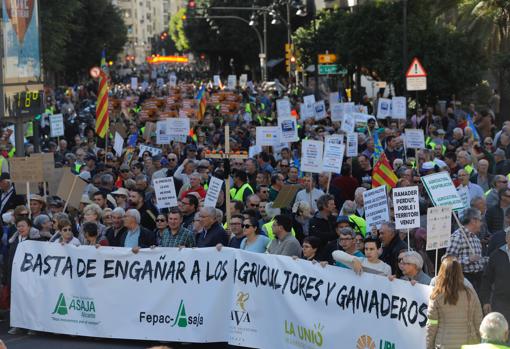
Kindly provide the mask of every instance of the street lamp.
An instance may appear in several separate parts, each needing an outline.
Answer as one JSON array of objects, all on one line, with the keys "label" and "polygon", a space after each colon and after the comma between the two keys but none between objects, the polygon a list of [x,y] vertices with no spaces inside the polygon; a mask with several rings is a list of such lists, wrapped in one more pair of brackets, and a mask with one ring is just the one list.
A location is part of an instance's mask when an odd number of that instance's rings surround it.
[{"label": "street lamp", "polygon": [[253,13],[250,17],[249,25],[252,26],[256,26],[258,25],[258,21],[257,17],[255,13]]}]

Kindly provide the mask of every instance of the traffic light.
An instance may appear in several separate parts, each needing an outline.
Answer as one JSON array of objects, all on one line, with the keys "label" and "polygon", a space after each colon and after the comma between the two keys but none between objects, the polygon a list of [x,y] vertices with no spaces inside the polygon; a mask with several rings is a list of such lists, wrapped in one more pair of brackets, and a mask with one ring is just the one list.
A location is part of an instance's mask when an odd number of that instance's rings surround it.
[{"label": "traffic light", "polygon": [[196,4],[195,0],[188,0],[186,15],[187,13],[187,17],[192,17],[195,15],[196,11]]},{"label": "traffic light", "polygon": [[294,49],[294,47],[292,44],[286,43],[285,46],[285,61],[286,71],[289,72],[291,71],[291,61],[294,57],[294,66],[295,64],[295,58],[293,53]]},{"label": "traffic light", "polygon": [[296,57],[292,56],[291,55],[290,62],[290,70],[293,72],[297,71],[296,70]]}]

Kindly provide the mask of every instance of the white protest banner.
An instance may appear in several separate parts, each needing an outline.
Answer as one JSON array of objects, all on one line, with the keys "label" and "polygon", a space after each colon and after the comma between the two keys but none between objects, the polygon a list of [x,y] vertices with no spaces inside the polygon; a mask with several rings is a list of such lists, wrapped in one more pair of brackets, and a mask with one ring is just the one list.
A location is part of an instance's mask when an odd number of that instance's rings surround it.
[{"label": "white protest banner", "polygon": [[221,83],[221,80],[219,75],[214,75],[213,78],[213,83],[214,87],[219,87]]},{"label": "white protest banner", "polygon": [[334,134],[330,135],[326,135],[325,139],[325,143],[342,144],[343,142],[344,135],[342,134]]},{"label": "white protest banner", "polygon": [[143,81],[142,84],[142,91],[146,91],[149,85],[149,83],[147,81]]},{"label": "white protest banner", "polygon": [[147,153],[147,151],[153,156],[157,155],[162,153],[162,149],[154,147],[149,146],[144,144],[140,144],[139,147],[140,151],[139,152],[139,157],[141,158],[146,151]]},{"label": "white protest banner", "polygon": [[50,137],[57,137],[64,136],[64,129],[63,114],[55,114],[53,115],[49,115],[50,127]]},{"label": "white protest banner", "polygon": [[236,88],[237,82],[237,76],[235,75],[228,75],[227,84],[227,88],[231,90],[234,90]]},{"label": "white protest banner", "polygon": [[322,165],[324,143],[322,141],[310,140],[302,140],[301,157],[301,171],[303,172],[320,173]]},{"label": "white protest banner", "polygon": [[220,179],[213,176],[212,176],[210,180],[209,185],[207,191],[206,197],[203,203],[204,207],[215,207],[222,188],[223,184],[224,181]]},{"label": "white protest banner", "polygon": [[279,136],[280,142],[295,142],[299,141],[298,131],[297,124],[297,120],[292,117],[278,117],[278,122]]},{"label": "white protest banner", "polygon": [[290,102],[289,100],[285,98],[286,99],[280,99],[276,101],[277,115],[278,118],[283,117],[291,117],[291,107]]},{"label": "white protest banner", "polygon": [[437,173],[421,177],[421,179],[434,206],[451,206],[454,211],[465,209],[465,204],[462,200],[454,185],[450,176],[446,171]]},{"label": "white protest banner", "polygon": [[256,129],[256,145],[261,146],[276,146],[279,142],[279,128],[276,126],[257,126]]},{"label": "white protest banner", "polygon": [[156,143],[159,144],[169,144],[171,140],[169,132],[170,126],[167,118],[163,120],[161,120],[157,121],[156,126]]},{"label": "white protest banner", "polygon": [[339,92],[330,92],[329,95],[329,101],[330,111],[334,104],[339,104],[340,102],[340,97]]},{"label": "white protest banner", "polygon": [[340,103],[343,105],[343,109],[344,113],[348,113],[351,114],[357,112],[355,107],[355,103],[353,102],[346,102],[344,103]]},{"label": "white protest banner", "polygon": [[397,229],[408,229],[420,227],[419,197],[419,190],[417,186],[410,187],[393,188],[392,193],[393,193],[394,213],[395,221]]},{"label": "white protest banner", "polygon": [[133,90],[137,90],[138,88],[138,77],[131,77],[131,89]]},{"label": "white protest banner", "polygon": [[343,108],[343,104],[339,103],[336,103],[331,105],[330,106],[331,120],[334,122],[339,122],[343,120],[343,114],[344,116]]},{"label": "white protest banner", "polygon": [[169,86],[172,87],[176,87],[177,83],[177,77],[175,73],[171,73],[169,76]]},{"label": "white protest banner", "polygon": [[322,172],[330,172],[340,174],[342,166],[345,149],[345,144],[325,143],[324,153],[322,165]]},{"label": "white protest banner", "polygon": [[188,118],[169,118],[168,121],[168,134],[172,136],[177,136],[186,137],[189,135],[190,131],[190,119]]},{"label": "white protest banner", "polygon": [[303,101],[306,106],[314,106],[316,101],[314,95],[307,95],[303,97]]},{"label": "white protest banner", "polygon": [[156,200],[158,208],[160,209],[172,207],[178,207],[177,198],[173,177],[166,177],[164,178],[153,179],[154,191],[156,196]]},{"label": "white protest banner", "polygon": [[405,129],[405,137],[406,147],[410,149],[421,149],[425,148],[425,142],[424,133],[422,129]]},{"label": "white protest banner", "polygon": [[341,130],[349,134],[353,134],[355,129],[355,121],[351,114],[344,114],[343,117],[341,124]]},{"label": "white protest banner", "polygon": [[389,213],[386,190],[386,186],[382,185],[374,189],[368,190],[363,193],[364,202],[365,210],[365,218],[366,222],[367,232],[370,231],[372,226],[375,226],[379,229],[382,223],[389,222]]},{"label": "white protest banner", "polygon": [[325,102],[322,100],[317,102],[314,105],[314,111],[315,119],[318,120],[323,119],[327,116],[326,111]]},{"label": "white protest banner", "polygon": [[368,273],[358,276],[350,270],[341,268],[324,268],[303,260],[292,261],[291,257],[246,252],[225,247],[219,252],[215,248],[189,249],[166,248],[142,249],[134,255],[129,248],[111,247],[76,246],[27,241],[19,245],[13,263],[11,318],[11,326],[39,331],[95,337],[180,342],[227,342],[232,345],[266,349],[287,348],[331,349],[342,343],[342,348],[375,348],[376,343],[385,348],[402,348],[425,349],[428,299],[431,291],[430,287],[398,280],[391,282],[385,277]]},{"label": "white protest banner", "polygon": [[392,103],[391,110],[392,118],[397,119],[403,119],[405,120],[407,116],[406,99],[405,97],[393,97],[391,101]]},{"label": "white protest banner", "polygon": [[379,119],[383,119],[388,117],[391,116],[391,109],[392,103],[391,99],[383,98],[379,98],[378,103],[377,114],[377,118]]},{"label": "white protest banner", "polygon": [[315,110],[314,105],[312,105],[310,106],[303,103],[301,104],[300,105],[300,116],[303,121],[307,119],[315,117]]},{"label": "white protest banner", "polygon": [[247,74],[241,74],[239,79],[239,83],[240,87],[244,89],[245,87],[246,89],[247,85],[248,78]]},{"label": "white protest banner", "polygon": [[113,147],[118,157],[120,157],[122,154],[123,149],[124,139],[118,132],[115,132],[114,145],[114,147]]},{"label": "white protest banner", "polygon": [[347,144],[347,149],[346,156],[349,157],[354,157],[358,156],[358,134],[356,133],[347,134],[346,142]]},{"label": "white protest banner", "polygon": [[464,203],[464,207],[469,207],[471,202],[471,199],[469,190],[467,186],[462,186],[457,187],[457,191],[463,203]]},{"label": "white protest banner", "polygon": [[442,206],[430,207],[427,211],[427,238],[426,251],[435,250],[448,247],[451,233],[451,224],[452,210],[451,206],[446,207]]}]

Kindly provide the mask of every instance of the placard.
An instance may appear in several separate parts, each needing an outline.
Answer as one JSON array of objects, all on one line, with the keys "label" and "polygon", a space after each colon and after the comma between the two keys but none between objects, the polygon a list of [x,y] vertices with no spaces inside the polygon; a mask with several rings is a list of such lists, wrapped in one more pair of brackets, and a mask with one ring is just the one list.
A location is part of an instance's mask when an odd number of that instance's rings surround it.
[{"label": "placard", "polygon": [[291,105],[289,100],[285,98],[284,99],[280,99],[276,101],[277,115],[278,118],[280,118],[287,117],[285,118],[291,117]]},{"label": "placard", "polygon": [[9,159],[9,167],[11,179],[12,182],[31,182],[36,183],[44,181],[43,158],[41,157],[13,157]]},{"label": "placard", "polygon": [[124,139],[118,132],[115,132],[114,145],[114,149],[116,153],[116,154],[119,158],[122,154],[123,149]]},{"label": "placard", "polygon": [[452,206],[453,211],[463,210],[465,207],[464,203],[461,198],[454,185],[450,176],[446,171],[437,173],[421,177],[421,179],[434,206]]},{"label": "placard", "polygon": [[295,142],[299,141],[298,131],[297,126],[297,120],[292,117],[278,117],[278,121],[279,137],[280,142]]},{"label": "placard", "polygon": [[351,114],[344,114],[342,119],[341,126],[341,130],[348,134],[353,134],[355,129],[355,121]]},{"label": "placard", "polygon": [[227,86],[227,88],[231,90],[235,90],[237,83],[237,76],[235,75],[228,75]]},{"label": "placard", "polygon": [[168,119],[163,119],[165,120],[161,120],[157,121],[156,126],[156,143],[159,144],[169,144],[171,140],[169,132],[170,128],[169,124]]},{"label": "placard", "polygon": [[214,75],[213,78],[213,83],[214,87],[219,87],[221,83],[220,76],[218,75]]},{"label": "placard", "polygon": [[256,126],[256,145],[261,146],[272,146],[276,145],[280,143],[279,138],[279,130],[278,126]]},{"label": "placard", "polygon": [[173,177],[167,177],[163,178],[153,179],[154,190],[156,197],[157,207],[160,209],[173,207],[177,207],[178,205],[174,182]]},{"label": "placard", "polygon": [[407,111],[406,98],[404,97],[393,97],[391,101],[392,101],[391,110],[392,118],[397,119],[401,119],[405,120],[407,117]]},{"label": "placard", "polygon": [[341,122],[343,119],[344,112],[343,111],[343,104],[339,103],[334,103],[336,104],[331,104],[330,107],[331,118],[332,122]]},{"label": "placard", "polygon": [[425,148],[425,144],[424,133],[422,129],[405,129],[405,137],[406,147],[409,149],[423,149]]},{"label": "placard", "polygon": [[339,104],[340,102],[340,96],[339,92],[330,92],[329,95],[329,102],[330,110],[331,110],[333,105],[335,104]]},{"label": "placard", "polygon": [[374,189],[368,190],[363,193],[365,212],[365,218],[366,222],[367,232],[370,231],[372,226],[376,226],[378,230],[382,223],[389,222],[389,210],[388,206],[386,190],[386,186],[382,185]]},{"label": "placard", "polygon": [[358,137],[357,133],[351,133],[347,135],[346,141],[347,145],[347,151],[346,156],[349,157],[354,157],[358,156]]},{"label": "placard", "polygon": [[248,78],[247,74],[241,74],[239,79],[239,83],[240,87],[244,89],[245,87],[246,89],[247,85]]},{"label": "placard", "polygon": [[294,200],[298,191],[302,190],[304,188],[298,184],[284,184],[273,203],[272,208],[285,208],[289,207]]},{"label": "placard", "polygon": [[49,115],[50,129],[50,137],[59,137],[64,136],[64,127],[63,114],[56,114],[52,115]]},{"label": "placard", "polygon": [[137,90],[138,88],[138,77],[131,77],[131,89],[133,90]]},{"label": "placard", "polygon": [[154,156],[162,153],[162,150],[159,148],[149,146],[144,144],[140,144],[139,147],[140,151],[139,152],[139,157],[141,158],[143,154],[147,151],[151,153],[151,156]]},{"label": "placard", "polygon": [[302,140],[301,163],[301,172],[321,173],[323,154],[323,150],[324,144],[322,141],[310,140]]},{"label": "placard", "polygon": [[167,118],[168,126],[168,134],[172,136],[182,136],[186,137],[189,135],[190,131],[190,119],[188,118],[169,118],[168,120]]},{"label": "placard", "polygon": [[330,172],[340,174],[342,166],[345,149],[345,144],[337,144],[328,142],[330,143],[325,143],[324,153],[322,165],[322,172]]},{"label": "placard", "polygon": [[319,101],[314,104],[314,112],[315,118],[316,120],[320,120],[326,118],[327,114],[326,113],[326,108],[325,103],[322,99],[321,101]]},{"label": "placard", "polygon": [[300,116],[303,121],[308,119],[311,118],[315,117],[315,110],[314,105],[307,105],[303,103],[301,104],[300,105]]},{"label": "placard", "polygon": [[344,140],[344,135],[342,134],[334,134],[330,135],[326,135],[325,138],[325,143],[342,144]]},{"label": "placard", "polygon": [[411,229],[420,227],[419,195],[419,190],[417,186],[413,186],[411,187],[393,188],[392,192],[393,198],[395,223],[397,229]]},{"label": "placard", "polygon": [[67,201],[67,205],[75,208],[79,208],[83,193],[84,193],[87,183],[78,176],[73,174],[70,170],[71,169],[65,168],[60,181],[56,195],[65,201]]},{"label": "placard", "polygon": [[177,83],[177,77],[175,73],[170,73],[169,78],[169,86],[173,88],[176,87]]},{"label": "placard", "polygon": [[209,186],[208,187],[206,196],[203,204],[205,208],[206,207],[215,207],[221,191],[224,181],[220,179],[213,176],[212,176],[209,182]]},{"label": "placard", "polygon": [[379,119],[384,119],[391,116],[391,109],[392,103],[391,99],[383,98],[379,98],[378,102],[377,117]]},{"label": "placard", "polygon": [[430,207],[427,211],[427,238],[426,251],[435,250],[448,247],[451,233],[451,222],[452,210],[451,206],[446,207],[444,206],[439,206],[437,207]]}]

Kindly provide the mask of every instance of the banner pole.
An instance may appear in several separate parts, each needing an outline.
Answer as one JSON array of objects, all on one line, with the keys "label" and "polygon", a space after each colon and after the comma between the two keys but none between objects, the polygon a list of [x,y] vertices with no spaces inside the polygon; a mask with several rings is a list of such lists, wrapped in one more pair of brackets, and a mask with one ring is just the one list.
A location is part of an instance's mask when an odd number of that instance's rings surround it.
[{"label": "banner pole", "polygon": [[27,204],[29,213],[29,217],[30,219],[32,218],[32,214],[30,206],[30,185],[28,181],[26,183],[27,200]]},{"label": "banner pole", "polygon": [[410,245],[410,230],[408,227],[407,232],[407,238],[408,250],[412,249],[411,248]]},{"label": "banner pole", "polygon": [[63,211],[64,213],[68,205],[69,200],[74,190],[78,176],[75,175],[73,181],[69,194],[67,196],[66,201],[64,205]]},{"label": "banner pole", "polygon": [[329,171],[328,178],[327,189],[326,194],[329,194],[331,181],[332,177],[332,173],[330,172]]},{"label": "banner pole", "polygon": [[435,276],[437,276],[438,270],[438,249],[436,249],[435,258]]}]

